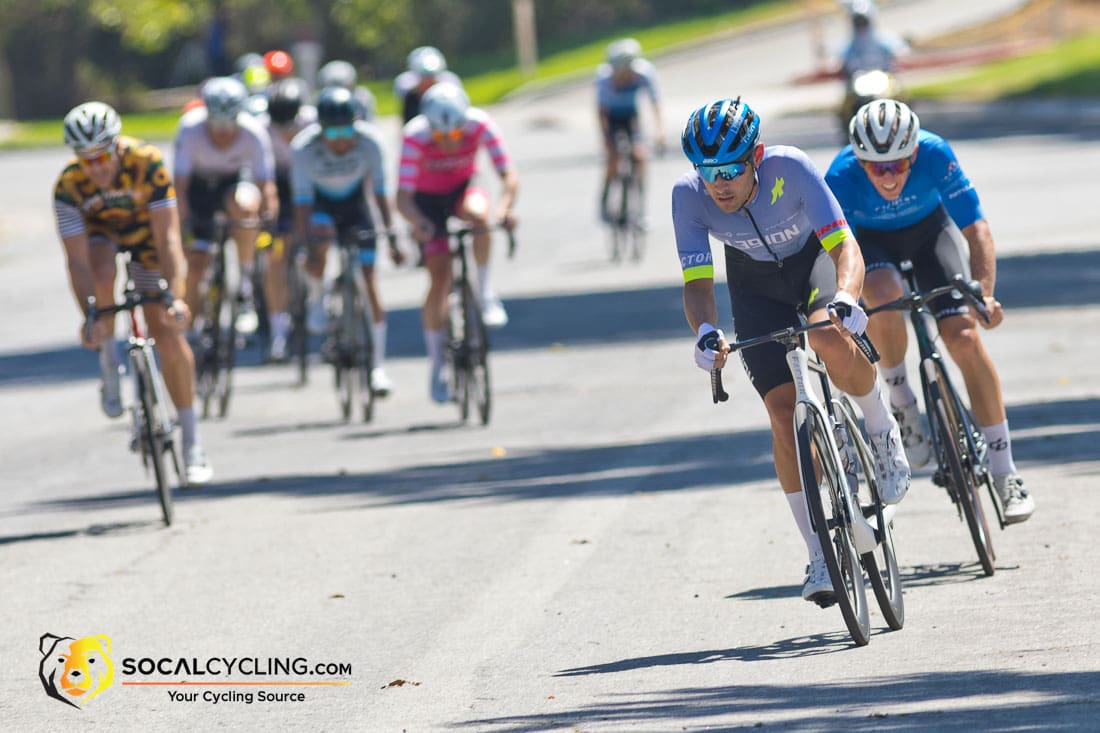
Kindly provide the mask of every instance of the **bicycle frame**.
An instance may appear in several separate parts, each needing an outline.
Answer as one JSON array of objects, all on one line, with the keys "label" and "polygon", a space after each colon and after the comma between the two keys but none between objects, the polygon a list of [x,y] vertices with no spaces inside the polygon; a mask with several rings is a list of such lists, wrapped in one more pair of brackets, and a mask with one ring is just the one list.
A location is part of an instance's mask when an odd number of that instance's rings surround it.
[{"label": "bicycle frame", "polygon": [[340,310],[340,316],[333,333],[335,337],[334,361],[335,385],[340,398],[344,419],[350,419],[356,379],[365,422],[372,419],[374,395],[370,382],[370,373],[373,367],[374,351],[370,327],[366,313],[368,300],[366,283],[362,270],[360,256],[360,241],[374,232],[354,228],[340,237],[338,245],[340,261],[340,272],[336,280]]}]

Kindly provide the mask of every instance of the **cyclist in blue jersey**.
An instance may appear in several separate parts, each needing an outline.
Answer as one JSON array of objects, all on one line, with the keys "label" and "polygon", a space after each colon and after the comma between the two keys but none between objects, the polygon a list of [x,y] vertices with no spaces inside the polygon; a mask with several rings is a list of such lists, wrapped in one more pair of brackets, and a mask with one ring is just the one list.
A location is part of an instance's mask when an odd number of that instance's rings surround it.
[{"label": "cyclist in blue jersey", "polygon": [[640,92],[644,92],[651,100],[655,125],[655,144],[659,152],[664,149],[664,135],[662,129],[662,118],[654,64],[642,58],[640,44],[635,39],[626,38],[612,42],[607,49],[607,60],[597,68],[595,79],[598,115],[606,157],[606,163],[602,188],[600,213],[602,221],[609,221],[608,200],[611,180],[615,177],[618,164],[618,152],[615,142],[616,134],[622,129],[630,141],[640,191],[644,193],[646,150],[638,125],[639,108],[637,99]]},{"label": "cyclist in blue jersey", "polygon": [[[945,285],[957,273],[980,281],[991,320],[988,324],[976,318],[965,304],[946,296],[933,303],[933,312],[948,352],[962,371],[974,412],[990,447],[990,466],[996,488],[1003,501],[1006,523],[1024,522],[1034,510],[1034,502],[1017,471],[1012,454],[1008,425],[998,373],[974,323],[990,329],[1003,322],[1003,308],[994,296],[996,268],[993,238],[976,192],[947,141],[920,127],[917,115],[905,104],[894,100],[875,100],[859,108],[849,125],[850,143],[834,159],[825,177],[857,233],[867,268],[865,299],[870,308],[904,294],[897,263],[911,259],[919,287],[929,289]],[[913,465],[926,463],[930,452],[913,389],[909,386],[904,360],[907,344],[905,317],[901,312],[881,312],[871,319],[869,331],[882,356],[880,371],[890,388],[890,399]]]},{"label": "cyclist in blue jersey", "polygon": [[[874,367],[859,352],[847,333],[861,334],[868,320],[859,304],[865,267],[859,249],[840,208],[817,169],[801,150],[787,146],[765,146],[760,138],[760,120],[750,106],[739,99],[719,99],[692,112],[682,134],[682,147],[695,170],[680,177],[672,190],[673,225],[683,273],[685,314],[698,339],[692,348],[696,365],[707,371],[725,364],[729,347],[717,323],[711,238],[723,244],[727,279],[737,340],[748,339],[799,323],[800,313],[813,323],[829,319],[837,326],[809,332],[810,345],[825,363],[834,383],[858,404],[864,415],[883,501],[897,504],[908,490],[909,472],[897,423],[890,413]],[[769,344],[741,352],[744,366],[770,417],[776,472],[810,556],[802,598],[823,603],[833,592],[817,535],[811,527],[802,491],[792,424],[796,394],[782,344]]]}]

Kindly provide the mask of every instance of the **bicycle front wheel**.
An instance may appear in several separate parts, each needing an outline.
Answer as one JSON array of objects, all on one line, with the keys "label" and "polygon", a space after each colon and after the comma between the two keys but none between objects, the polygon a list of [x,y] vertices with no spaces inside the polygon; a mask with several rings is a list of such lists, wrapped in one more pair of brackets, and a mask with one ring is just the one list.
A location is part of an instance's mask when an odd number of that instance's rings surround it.
[{"label": "bicycle front wheel", "polygon": [[144,349],[132,353],[132,361],[142,415],[139,424],[141,432],[140,440],[143,456],[148,460],[152,467],[160,503],[165,524],[170,526],[174,518],[172,488],[163,456],[168,448],[166,444],[166,432],[158,419],[159,409],[155,386],[153,382],[155,366]]},{"label": "bicycle front wheel", "polygon": [[218,400],[218,416],[223,418],[227,415],[229,403],[232,391],[232,371],[235,364],[238,332],[236,327],[236,323],[240,308],[237,297],[227,297],[222,299],[222,323],[218,347],[218,359],[219,365],[216,382],[216,392]]},{"label": "bicycle front wheel", "polygon": [[308,354],[308,334],[306,324],[306,293],[305,276],[300,262],[292,261],[288,270],[288,305],[291,323],[288,345],[291,357],[298,365],[298,380],[300,385],[306,385],[308,378],[307,360]]},{"label": "bicycle front wheel", "polygon": [[943,460],[949,473],[949,490],[965,521],[984,574],[991,577],[995,571],[995,553],[982,500],[982,488],[985,483],[984,468],[979,465],[973,434],[977,430],[942,365],[933,359],[924,362],[928,382],[929,416],[935,422],[934,430],[938,437]]},{"label": "bicycle front wheel", "polygon": [[488,332],[484,325],[480,305],[468,283],[464,289],[465,313],[466,328],[463,348],[466,364],[464,384],[465,397],[464,401],[468,403],[471,397],[476,405],[481,424],[485,425],[489,423],[491,408],[491,392],[488,362],[489,344]]},{"label": "bicycle front wheel", "polygon": [[[830,428],[824,415],[807,403],[799,402],[795,410],[796,440],[803,490],[812,524],[820,542],[823,555],[833,584],[835,600],[840,609],[851,638],[860,647],[870,641],[870,621],[862,566],[851,535],[849,512],[843,498],[847,481],[828,436]],[[815,467],[815,454],[821,467],[820,485]]]},{"label": "bicycle front wheel", "polygon": [[893,523],[884,516],[884,507],[879,494],[873,459],[868,445],[863,436],[850,399],[844,394],[837,404],[856,458],[854,468],[859,482],[857,499],[864,517],[874,525],[878,544],[874,551],[862,554],[861,558],[880,610],[890,629],[899,630],[904,626],[905,612],[901,578],[897,563],[893,539]]}]

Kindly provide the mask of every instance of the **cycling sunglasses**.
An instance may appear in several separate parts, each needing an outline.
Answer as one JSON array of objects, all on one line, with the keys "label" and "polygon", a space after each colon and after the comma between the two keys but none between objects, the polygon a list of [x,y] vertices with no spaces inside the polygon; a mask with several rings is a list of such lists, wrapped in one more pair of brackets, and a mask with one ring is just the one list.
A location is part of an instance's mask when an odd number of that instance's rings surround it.
[{"label": "cycling sunglasses", "polygon": [[449,139],[453,141],[458,141],[462,139],[464,133],[461,127],[457,127],[447,131],[433,129],[431,132],[432,137],[435,142],[441,142],[446,139]]},{"label": "cycling sunglasses", "polygon": [[327,127],[323,129],[323,134],[326,139],[333,141],[343,139],[351,138],[357,135],[354,125],[342,125],[340,126]]},{"label": "cycling sunglasses", "polygon": [[905,173],[910,170],[913,161],[911,156],[899,160],[880,162],[863,161],[862,164],[866,171],[877,177],[881,177],[889,173],[896,175],[900,175]]},{"label": "cycling sunglasses", "polygon": [[113,158],[114,152],[112,146],[107,148],[86,152],[79,152],[78,156],[81,162],[86,165],[102,164],[106,164]]},{"label": "cycling sunglasses", "polygon": [[734,180],[742,175],[745,171],[749,164],[747,160],[730,163],[722,165],[699,165],[695,166],[701,177],[708,183],[713,183],[720,178],[729,181]]}]

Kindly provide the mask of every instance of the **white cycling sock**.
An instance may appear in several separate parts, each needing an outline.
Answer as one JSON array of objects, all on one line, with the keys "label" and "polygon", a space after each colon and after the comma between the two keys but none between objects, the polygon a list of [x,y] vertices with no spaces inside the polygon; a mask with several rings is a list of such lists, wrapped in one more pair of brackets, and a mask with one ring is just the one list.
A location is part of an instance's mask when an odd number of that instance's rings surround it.
[{"label": "white cycling sock", "polygon": [[387,322],[385,320],[371,323],[371,330],[374,352],[374,367],[381,367],[386,355]]},{"label": "white cycling sock", "polygon": [[185,453],[191,449],[197,442],[197,417],[193,407],[177,409],[177,416],[181,431],[182,445]]},{"label": "white cycling sock", "polygon": [[307,297],[313,301],[318,301],[322,299],[324,294],[324,283],[322,278],[307,274]]},{"label": "white cycling sock", "polygon": [[99,358],[102,374],[105,376],[112,373],[112,369],[117,372],[118,364],[116,345],[114,338],[110,337],[102,342],[99,348]]},{"label": "white cycling sock", "polygon": [[810,557],[821,555],[822,551],[819,538],[812,528],[803,492],[799,491],[795,493],[784,493],[797,525],[806,545]]},{"label": "white cycling sock", "polygon": [[429,330],[425,329],[423,333],[426,347],[430,362],[433,370],[438,370],[443,366],[444,358],[444,348],[446,340],[446,330]]},{"label": "white cycling sock", "polygon": [[994,476],[1000,476],[1018,473],[1012,456],[1011,441],[1007,420],[998,424],[981,428],[989,447],[990,463],[990,470]]},{"label": "white cycling sock", "polygon": [[276,312],[271,315],[271,322],[272,336],[277,338],[280,337],[285,338],[288,334],[290,323],[290,314],[286,312]]},{"label": "white cycling sock", "polygon": [[481,298],[483,302],[491,293],[490,282],[490,264],[477,264],[477,275],[478,283],[480,288]]},{"label": "white cycling sock", "polygon": [[858,405],[864,416],[865,424],[868,433],[872,435],[884,432],[892,428],[895,422],[891,414],[880,382],[876,378],[872,390],[864,396],[852,396],[853,401]]},{"label": "white cycling sock", "polygon": [[904,360],[894,367],[887,367],[879,363],[878,372],[889,389],[891,405],[901,407],[916,403],[916,396],[907,380],[907,368]]}]

